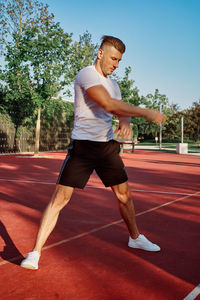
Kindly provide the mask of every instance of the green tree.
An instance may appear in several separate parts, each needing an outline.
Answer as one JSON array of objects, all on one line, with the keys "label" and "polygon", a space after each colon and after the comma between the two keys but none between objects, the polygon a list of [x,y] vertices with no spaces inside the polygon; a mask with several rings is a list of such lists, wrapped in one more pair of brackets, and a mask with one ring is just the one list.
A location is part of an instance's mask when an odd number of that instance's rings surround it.
[{"label": "green tree", "polygon": [[[120,87],[123,101],[129,104],[137,106],[143,106],[148,108],[160,110],[160,106],[162,108],[162,112],[166,115],[169,111],[169,107],[168,100],[166,95],[160,94],[158,89],[156,89],[154,94],[149,94],[145,97],[146,96],[140,96],[138,88],[134,86],[134,80],[129,78],[131,71],[131,67],[127,67],[125,70],[124,77],[120,78],[116,76],[115,77]],[[147,136],[157,136],[159,131],[159,126],[142,118],[138,117],[137,118],[133,117],[131,122],[133,130],[134,137],[142,136],[146,135]]]},{"label": "green tree", "polygon": [[120,79],[121,78],[116,78],[120,87],[122,97],[123,101],[129,104],[137,106],[141,104],[141,99],[139,95],[139,91],[137,87],[134,87],[134,85],[135,81],[129,78],[129,76],[131,72],[132,71],[130,66],[125,68],[124,76]]},{"label": "green tree", "polygon": [[[160,111],[166,115],[164,116],[167,116],[169,112],[169,104],[167,96],[164,94],[160,94],[159,90],[157,89],[156,88],[154,94],[149,94],[145,97],[146,99],[146,107],[147,107],[151,109],[155,109]],[[149,122],[145,120],[145,134],[150,135],[154,136],[152,137],[157,137],[160,129],[160,126],[157,125],[151,122]],[[164,132],[165,128],[165,124],[162,125],[162,129]]]},{"label": "green tree", "polygon": [[[20,52],[17,45],[11,42],[10,41],[6,47],[7,52],[5,56],[6,63],[4,69],[0,73],[0,88],[2,96],[1,103],[1,112],[6,113],[9,115],[16,128],[14,142],[15,140],[14,149],[16,152],[17,148],[16,139],[20,132],[19,129],[25,119],[34,113],[35,109],[33,93],[32,89],[28,84],[29,80],[28,73],[26,67],[20,64],[19,56]],[[14,40],[14,42],[16,38],[16,34]]]},{"label": "green tree", "polygon": [[[68,58],[70,62],[70,64],[68,68],[69,69],[65,71],[65,78],[66,84],[70,85],[75,79],[76,76],[79,71],[83,68],[92,64],[95,60],[98,48],[98,44],[94,44],[92,41],[92,37],[90,33],[87,31],[86,32],[79,36],[79,41],[74,41],[71,46],[71,51],[69,54]],[[69,94],[69,91],[68,90],[65,92]]]},{"label": "green tree", "polygon": [[192,106],[184,111],[184,136],[191,140],[195,141],[196,142],[200,140],[200,100],[198,102],[194,102]]},{"label": "green tree", "polygon": [[[132,70],[130,66],[125,68],[124,76],[121,79],[119,76],[115,75],[113,76],[116,81],[118,82],[121,92],[121,94],[123,101],[129,104],[136,106],[138,106],[142,104],[142,99],[139,95],[139,91],[137,87],[134,86],[135,82],[134,80],[129,78],[130,75]],[[131,118],[131,126],[133,131],[133,135],[137,140],[140,125],[143,121],[143,118]]]},{"label": "green tree", "polygon": [[40,109],[45,106],[52,97],[57,95],[66,83],[63,77],[69,63],[68,56],[70,51],[71,35],[64,33],[59,24],[54,22],[53,15],[48,13],[48,6],[34,0],[25,1],[21,0],[9,0],[0,3],[0,13],[2,16],[1,25],[1,36],[0,41],[1,47],[4,51],[5,66],[0,69],[0,85],[2,105],[11,118],[16,127],[16,135],[18,134],[18,130],[28,117],[36,115],[36,111],[40,116]]},{"label": "green tree", "polygon": [[54,15],[48,12],[48,5],[45,5],[41,2],[37,0],[0,0],[0,48],[2,52],[7,44],[8,46],[8,41],[11,41],[13,37],[13,34],[20,36],[23,34],[23,30],[37,25],[41,27],[45,25],[46,21],[53,22]]},{"label": "green tree", "polygon": [[1,89],[4,93],[4,105],[7,109],[7,113],[12,112],[11,117],[17,129],[22,125],[27,117],[34,116],[37,111],[39,116],[41,108],[44,108],[52,98],[57,96],[66,83],[63,77],[69,63],[68,59],[68,55],[70,51],[71,35],[64,33],[59,24],[51,24],[47,21],[45,25],[41,27],[37,26],[27,28],[23,30],[23,34],[20,35],[14,34],[12,42],[9,42],[6,47],[7,51],[5,58],[6,64],[1,77],[3,83]]},{"label": "green tree", "polygon": [[181,117],[185,115],[184,114],[181,110],[179,106],[176,104],[172,104],[168,109],[166,113],[167,117],[166,122],[165,120],[164,126],[163,137],[168,140],[177,141],[177,142],[180,141],[181,131]]},{"label": "green tree", "polygon": [[38,101],[38,106],[43,106],[53,97],[58,96],[59,93],[68,83],[63,76],[68,69],[70,64],[69,57],[71,50],[72,35],[64,32],[59,23],[50,24],[49,22],[46,22],[45,26],[41,28],[37,26],[27,29],[24,34],[20,39],[19,45],[21,50],[20,57],[21,65],[24,65],[29,73],[30,83],[36,94]]}]

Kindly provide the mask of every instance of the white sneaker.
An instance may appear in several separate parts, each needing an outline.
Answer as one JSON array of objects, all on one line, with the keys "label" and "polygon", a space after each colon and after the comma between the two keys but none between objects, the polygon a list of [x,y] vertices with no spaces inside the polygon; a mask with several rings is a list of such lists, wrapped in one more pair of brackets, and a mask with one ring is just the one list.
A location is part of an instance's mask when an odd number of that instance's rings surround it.
[{"label": "white sneaker", "polygon": [[37,251],[31,251],[33,252],[29,252],[27,256],[23,261],[22,259],[21,266],[22,267],[27,269],[31,269],[36,270],[38,269],[38,263],[40,256],[39,252]]},{"label": "white sneaker", "polygon": [[141,234],[137,237],[139,238],[133,239],[130,237],[129,238],[128,246],[132,248],[143,249],[141,250],[152,251],[159,251],[161,250],[159,246],[153,243],[147,239],[144,235]]}]

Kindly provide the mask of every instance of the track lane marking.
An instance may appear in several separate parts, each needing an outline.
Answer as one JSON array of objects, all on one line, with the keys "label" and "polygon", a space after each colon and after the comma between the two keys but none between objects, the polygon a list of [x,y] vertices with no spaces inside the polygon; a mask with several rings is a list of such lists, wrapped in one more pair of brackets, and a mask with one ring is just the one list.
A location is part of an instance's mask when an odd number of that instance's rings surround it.
[{"label": "track lane marking", "polygon": [[41,184],[47,184],[52,185],[57,183],[45,182],[35,181],[29,180],[25,180],[11,179],[6,179],[0,178],[0,181],[16,182],[25,183],[29,183],[36,184],[34,183]]},{"label": "track lane marking", "polygon": [[[200,194],[193,193],[191,194],[186,193],[170,192],[161,191],[151,190],[134,189],[130,190],[133,192],[137,192],[154,193],[163,194],[176,195],[191,196],[200,197]],[[39,184],[50,185],[56,185],[56,183],[54,182],[44,182],[28,180],[22,180],[12,179],[8,179],[0,178],[0,181],[16,182],[23,183]],[[86,185],[85,188],[89,188],[100,189],[108,190],[109,189],[103,186],[98,187],[89,185]]]},{"label": "track lane marking", "polygon": [[196,298],[200,293],[200,284],[198,284],[184,299],[182,300],[192,300],[196,299]]},{"label": "track lane marking", "polygon": [[[43,246],[42,251],[49,249],[71,241],[74,240],[81,238],[90,234],[104,229],[120,223],[123,222],[123,219],[121,219],[104,225],[82,233],[68,238],[52,244],[44,247]],[[136,217],[156,210],[162,207],[164,207],[174,203],[188,198],[192,196],[188,195],[183,197],[182,197],[168,202],[157,206],[153,208],[146,210],[135,215]],[[21,258],[23,258],[23,256],[22,255],[9,259],[10,260],[0,262],[0,266],[7,264],[7,263],[15,261]],[[200,192],[198,192],[195,194],[200,194]],[[27,255],[26,253],[25,256]],[[194,193],[193,195],[195,195]]]}]

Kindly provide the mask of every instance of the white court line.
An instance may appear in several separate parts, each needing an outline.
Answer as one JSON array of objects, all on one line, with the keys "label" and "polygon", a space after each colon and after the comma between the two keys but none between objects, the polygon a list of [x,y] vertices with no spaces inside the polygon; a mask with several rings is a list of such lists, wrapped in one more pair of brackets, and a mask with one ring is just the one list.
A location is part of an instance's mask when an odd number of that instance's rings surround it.
[{"label": "white court line", "polygon": [[[176,195],[191,196],[200,197],[200,195],[195,193],[195,194],[182,193],[174,192],[167,192],[161,191],[149,190],[135,189],[130,190],[133,192],[137,192],[154,193],[163,194]],[[39,184],[50,185],[56,185],[56,182],[45,182],[37,181],[27,180],[9,179],[0,178],[0,181],[16,182],[23,183]],[[98,187],[89,185],[86,185],[86,188],[103,189],[107,190],[109,188],[107,188],[103,186]]]},{"label": "white court line", "polygon": [[[43,247],[42,251],[52,248],[57,246],[80,238],[88,235],[92,233],[97,232],[103,229],[108,228],[112,226],[120,223],[123,222],[123,219],[121,219],[104,225],[93,229],[82,233],[71,237],[60,241],[47,246]],[[136,214],[136,216],[144,215],[145,214],[153,211],[165,206],[167,206],[174,203],[185,199],[190,197],[192,196],[189,195],[182,197],[172,201],[170,201],[161,205],[159,205],[151,209],[146,210],[142,212]],[[8,262],[12,262],[21,258],[23,257],[21,256],[17,256],[6,261],[0,262],[0,266],[7,264]],[[197,194],[200,193],[200,192],[195,193]],[[26,253],[25,257],[27,255]]]},{"label": "white court line", "polygon": [[[150,190],[134,189],[133,188],[132,192],[137,192],[152,193],[166,194],[177,195],[189,195],[194,196],[194,194],[183,193],[173,192],[168,192],[160,191]],[[196,194],[195,195],[195,196],[200,197],[200,195]]]},{"label": "white court line", "polygon": [[[168,192],[151,190],[135,189],[130,190],[133,192],[137,192],[152,193],[164,194],[175,195],[190,196],[200,197],[200,194],[192,193],[193,194],[184,193],[172,192]],[[87,185],[85,186],[88,188],[104,189],[108,189],[104,187],[98,187]]]},{"label": "white court line", "polygon": [[200,284],[198,284],[184,299],[182,300],[194,300],[200,293]]},{"label": "white court line", "polygon": [[0,181],[16,182],[25,183],[29,183],[36,184],[34,183],[40,184],[44,184],[53,185],[54,183],[54,185],[57,183],[53,182],[55,183],[47,182],[43,182],[28,180],[24,180],[10,179],[5,179],[1,178],[3,179],[0,178]]}]

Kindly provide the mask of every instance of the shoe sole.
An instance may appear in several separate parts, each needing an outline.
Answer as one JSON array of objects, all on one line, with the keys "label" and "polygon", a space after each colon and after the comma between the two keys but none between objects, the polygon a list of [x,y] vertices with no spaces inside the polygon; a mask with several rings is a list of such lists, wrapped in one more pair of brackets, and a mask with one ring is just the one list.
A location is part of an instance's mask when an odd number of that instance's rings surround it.
[{"label": "shoe sole", "polygon": [[21,264],[21,268],[22,267],[26,269],[36,270],[39,269],[34,267],[34,266],[26,264]]},{"label": "shoe sole", "polygon": [[158,252],[162,249],[159,249],[161,248],[153,250],[145,249],[142,248],[129,245],[128,245],[130,248],[137,249],[145,251],[154,252]]}]

